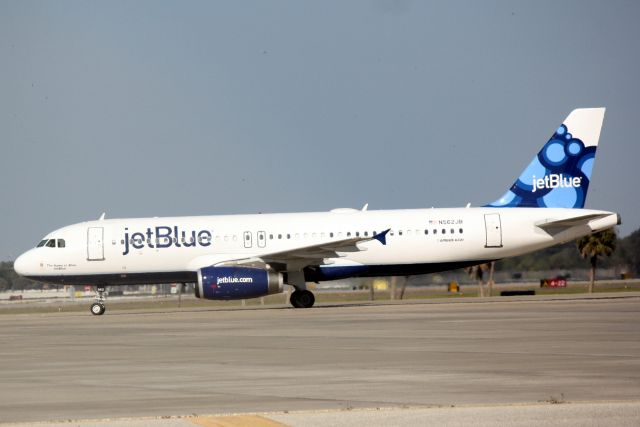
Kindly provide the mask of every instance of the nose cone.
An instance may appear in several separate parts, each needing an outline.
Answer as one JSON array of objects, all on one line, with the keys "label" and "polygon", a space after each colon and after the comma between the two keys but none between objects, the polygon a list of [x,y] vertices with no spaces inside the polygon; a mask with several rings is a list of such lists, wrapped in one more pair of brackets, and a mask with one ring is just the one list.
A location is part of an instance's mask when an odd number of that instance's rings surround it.
[{"label": "nose cone", "polygon": [[16,273],[22,276],[28,276],[33,268],[31,264],[30,258],[30,250],[17,258],[14,263],[14,269]]}]

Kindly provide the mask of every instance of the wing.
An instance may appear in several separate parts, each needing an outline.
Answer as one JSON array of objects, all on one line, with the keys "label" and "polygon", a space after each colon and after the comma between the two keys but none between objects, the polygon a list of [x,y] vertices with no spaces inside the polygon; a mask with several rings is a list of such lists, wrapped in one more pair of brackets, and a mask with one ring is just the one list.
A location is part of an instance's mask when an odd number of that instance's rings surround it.
[{"label": "wing", "polygon": [[231,260],[227,260],[215,265],[244,265],[269,264],[273,268],[277,270],[298,270],[308,266],[314,266],[331,264],[325,259],[345,257],[340,253],[347,253],[364,251],[367,249],[358,246],[358,244],[370,241],[376,240],[386,246],[386,236],[390,229],[369,237],[355,237],[338,240],[334,240],[312,245],[290,249],[283,251],[262,254],[249,258],[242,258]]}]

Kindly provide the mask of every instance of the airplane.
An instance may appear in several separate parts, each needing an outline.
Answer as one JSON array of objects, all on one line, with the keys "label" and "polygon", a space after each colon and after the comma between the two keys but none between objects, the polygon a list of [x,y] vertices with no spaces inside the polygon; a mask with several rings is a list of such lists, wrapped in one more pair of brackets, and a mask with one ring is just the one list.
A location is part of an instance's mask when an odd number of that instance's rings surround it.
[{"label": "airplane", "polygon": [[481,207],[375,210],[343,208],[323,212],[115,219],[101,218],[60,228],[46,235],[37,245],[17,258],[13,267],[18,274],[37,281],[67,285],[94,285],[97,298],[90,308],[91,314],[102,315],[105,311],[106,287],[136,284],[195,283],[195,297],[213,300],[249,299],[283,292],[284,283],[293,287],[290,302],[296,309],[314,306],[315,298],[306,283],[348,278],[423,274],[456,269],[520,255],[576,239],[621,224],[618,213],[584,208],[606,108],[584,108],[573,110],[502,197]]}]

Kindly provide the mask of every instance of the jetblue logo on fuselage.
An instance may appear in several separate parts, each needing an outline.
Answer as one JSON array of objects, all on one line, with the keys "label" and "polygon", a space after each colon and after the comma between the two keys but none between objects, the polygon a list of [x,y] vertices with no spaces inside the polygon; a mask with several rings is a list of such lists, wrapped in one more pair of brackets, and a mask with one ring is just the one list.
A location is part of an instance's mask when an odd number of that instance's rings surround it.
[{"label": "jetblue logo on fuselage", "polygon": [[542,178],[536,179],[534,174],[532,182],[533,188],[532,193],[534,193],[538,190],[544,189],[565,188],[577,188],[581,186],[582,177],[567,177],[562,174],[550,174]]},{"label": "jetblue logo on fuselage", "polygon": [[212,237],[212,233],[207,230],[191,230],[189,231],[181,230],[179,226],[157,226],[153,228],[149,227],[143,232],[136,232],[130,233],[125,227],[124,240],[125,249],[122,254],[126,255],[130,253],[130,247],[137,249],[143,249],[145,246],[150,248],[189,247],[201,246],[206,247],[211,245]]}]

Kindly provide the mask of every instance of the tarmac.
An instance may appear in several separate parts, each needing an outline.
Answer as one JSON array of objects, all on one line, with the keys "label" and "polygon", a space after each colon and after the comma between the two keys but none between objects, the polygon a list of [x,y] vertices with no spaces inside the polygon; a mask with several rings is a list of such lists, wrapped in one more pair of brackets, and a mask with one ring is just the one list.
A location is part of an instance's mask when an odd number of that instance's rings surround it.
[{"label": "tarmac", "polygon": [[426,300],[376,304],[334,304],[305,309],[283,307],[113,311],[99,317],[84,313],[0,315],[0,424],[52,426],[69,425],[89,426],[276,425],[453,425],[640,425],[640,293],[614,293],[591,296],[489,298],[448,301]]}]

